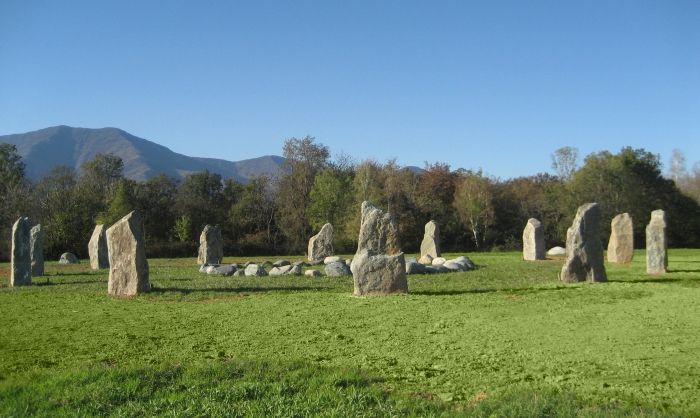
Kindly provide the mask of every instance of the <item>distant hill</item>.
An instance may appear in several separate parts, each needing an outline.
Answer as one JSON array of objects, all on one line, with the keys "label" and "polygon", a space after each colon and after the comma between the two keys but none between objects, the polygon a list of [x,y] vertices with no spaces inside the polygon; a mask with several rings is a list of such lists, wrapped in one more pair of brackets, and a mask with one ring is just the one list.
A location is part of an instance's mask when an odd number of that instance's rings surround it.
[{"label": "distant hill", "polygon": [[277,174],[285,161],[283,157],[272,155],[238,161],[229,161],[221,159],[191,157],[177,153],[159,144],[137,137],[117,128],[90,129],[65,126],[57,126],[21,134],[0,136],[0,143],[14,144],[26,165],[26,173],[29,178],[36,180],[48,173],[57,165],[64,165],[78,169],[85,162],[90,160],[97,154],[113,154],[122,158],[124,165],[124,176],[130,179],[142,181],[163,173],[179,180],[189,173],[207,170],[221,175],[225,178],[232,178],[240,182],[244,182],[253,177],[263,175],[273,176]]}]

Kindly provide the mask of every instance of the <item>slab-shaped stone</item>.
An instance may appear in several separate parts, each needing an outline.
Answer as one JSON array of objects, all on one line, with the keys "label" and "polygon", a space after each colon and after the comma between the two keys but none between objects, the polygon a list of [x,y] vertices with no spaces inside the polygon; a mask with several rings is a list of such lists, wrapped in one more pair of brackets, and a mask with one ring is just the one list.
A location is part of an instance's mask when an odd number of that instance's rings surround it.
[{"label": "slab-shaped stone", "polygon": [[223,260],[223,240],[220,227],[218,226],[206,225],[201,234],[200,235],[200,244],[198,254],[198,264],[220,264]]},{"label": "slab-shaped stone", "polygon": [[390,214],[386,214],[381,210],[375,207],[370,202],[366,201],[362,203],[361,216],[361,223],[358,241],[358,246],[357,253],[366,250],[376,254],[396,254],[400,252],[400,248],[398,236],[398,229],[396,224]]},{"label": "slab-shaped stone", "polygon": [[97,224],[94,229],[88,244],[88,251],[90,262],[90,267],[94,270],[109,268],[109,258],[106,233],[107,227],[102,224]]},{"label": "slab-shaped stone", "polygon": [[406,276],[406,268],[403,252],[395,255],[379,254],[372,255],[368,250],[364,250],[354,257],[353,262],[354,296],[381,295],[386,295],[404,293],[408,293],[408,288]]},{"label": "slab-shaped stone", "polygon": [[106,230],[109,259],[109,271],[108,294],[116,296],[133,296],[150,290],[149,273],[149,267],[145,250],[143,223],[139,211],[133,211]]},{"label": "slab-shaped stone", "polygon": [[566,282],[579,282],[583,281],[602,282],[608,281],[605,269],[603,249],[600,239],[600,206],[596,203],[588,203],[579,207],[572,225],[567,232],[567,241],[566,245],[567,257],[559,278]]},{"label": "slab-shaped stone", "polygon": [[632,262],[634,253],[633,222],[631,216],[627,213],[616,215],[611,222],[611,233],[607,250],[607,261],[619,264],[628,264]]},{"label": "slab-shaped stone", "polygon": [[31,250],[31,229],[28,217],[20,217],[13,225],[12,230],[11,253],[11,260],[10,287],[31,285],[32,281]]},{"label": "slab-shaped stone", "polygon": [[646,261],[648,274],[661,274],[666,273],[668,264],[667,255],[667,249],[668,245],[667,238],[667,222],[664,210],[654,210],[651,214],[651,218],[649,223],[646,228]]},{"label": "slab-shaped stone", "polygon": [[31,268],[33,277],[42,276],[44,275],[44,267],[43,246],[44,234],[40,223],[31,228],[30,235]]},{"label": "slab-shaped stone", "polygon": [[322,226],[320,231],[309,239],[307,251],[308,255],[307,255],[309,262],[318,262],[319,260],[323,260],[327,257],[334,255],[333,240],[333,227],[331,223],[327,223]]},{"label": "slab-shaped stone", "polygon": [[523,233],[523,259],[528,261],[545,260],[545,251],[544,229],[540,221],[534,218],[530,218],[525,226]]},{"label": "slab-shaped stone", "polygon": [[440,240],[440,232],[438,224],[432,220],[425,224],[424,235],[420,248],[421,258],[425,256],[431,256],[432,258],[441,257]]}]

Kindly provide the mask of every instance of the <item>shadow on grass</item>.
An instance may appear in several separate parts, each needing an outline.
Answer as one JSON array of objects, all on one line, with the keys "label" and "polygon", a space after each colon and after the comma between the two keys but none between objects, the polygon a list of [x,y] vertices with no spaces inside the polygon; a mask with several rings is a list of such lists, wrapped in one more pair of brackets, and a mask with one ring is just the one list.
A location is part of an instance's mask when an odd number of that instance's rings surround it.
[{"label": "shadow on grass", "polygon": [[434,291],[430,290],[426,291],[411,291],[408,293],[415,295],[423,295],[430,296],[439,295],[448,296],[453,295],[476,294],[499,292],[524,294],[527,293],[536,293],[546,291],[574,290],[579,288],[578,287],[568,286],[556,286],[558,287],[534,288],[489,288],[467,289],[436,290]]},{"label": "shadow on grass", "polygon": [[[609,282],[614,283],[663,283],[670,284],[692,280],[696,280],[698,279],[680,278],[676,278],[654,277],[643,279],[621,280],[608,280]],[[674,272],[679,272],[678,270]]]},{"label": "shadow on grass", "polygon": [[170,292],[179,293],[183,295],[188,295],[192,293],[201,292],[237,293],[271,292],[278,291],[286,292],[315,291],[326,290],[330,289],[326,287],[310,286],[299,286],[297,287],[284,286],[280,287],[238,287],[224,288],[220,287],[212,288],[191,288],[169,287],[152,287],[150,291],[152,293],[165,293]]},{"label": "shadow on grass", "polygon": [[669,268],[668,273],[700,273],[700,269],[693,269],[695,270],[687,269],[670,269]]},{"label": "shadow on grass", "polygon": [[[94,283],[106,283],[106,280],[87,280],[68,282],[51,282],[49,277],[46,281],[39,282],[33,281],[32,285],[39,286],[57,286],[76,285],[80,285]],[[44,277],[46,276],[41,276]]]}]

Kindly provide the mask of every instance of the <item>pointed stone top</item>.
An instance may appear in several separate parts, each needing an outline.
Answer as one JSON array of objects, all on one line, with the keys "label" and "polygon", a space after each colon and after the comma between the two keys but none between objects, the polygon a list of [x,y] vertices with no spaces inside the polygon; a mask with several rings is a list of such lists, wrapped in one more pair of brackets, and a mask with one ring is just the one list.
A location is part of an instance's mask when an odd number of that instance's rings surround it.
[{"label": "pointed stone top", "polygon": [[539,227],[541,224],[541,223],[538,219],[534,218],[529,218],[527,223],[535,227]]}]

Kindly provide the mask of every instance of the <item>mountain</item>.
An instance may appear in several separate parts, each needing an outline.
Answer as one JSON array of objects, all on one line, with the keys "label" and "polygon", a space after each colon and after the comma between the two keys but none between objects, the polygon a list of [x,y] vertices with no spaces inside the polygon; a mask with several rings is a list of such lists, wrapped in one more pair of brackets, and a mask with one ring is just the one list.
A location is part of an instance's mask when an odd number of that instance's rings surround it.
[{"label": "mountain", "polygon": [[279,171],[284,161],[283,157],[272,155],[238,161],[229,161],[221,159],[192,157],[177,153],[159,144],[137,137],[117,128],[90,129],[65,126],[57,126],[21,134],[0,136],[0,143],[15,144],[26,166],[26,173],[29,178],[36,180],[48,173],[57,165],[63,165],[79,169],[83,163],[90,160],[97,154],[113,154],[122,158],[124,165],[124,174],[126,178],[142,181],[162,173],[177,179],[183,178],[186,174],[206,170],[243,183],[253,177],[263,175],[275,176]]}]

